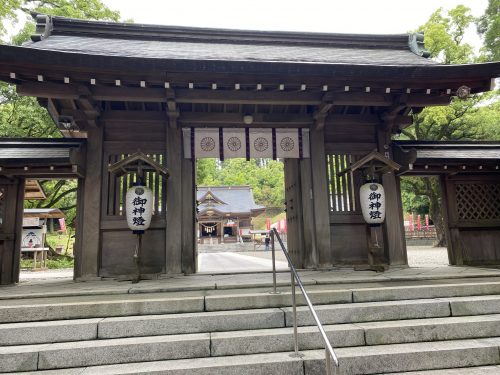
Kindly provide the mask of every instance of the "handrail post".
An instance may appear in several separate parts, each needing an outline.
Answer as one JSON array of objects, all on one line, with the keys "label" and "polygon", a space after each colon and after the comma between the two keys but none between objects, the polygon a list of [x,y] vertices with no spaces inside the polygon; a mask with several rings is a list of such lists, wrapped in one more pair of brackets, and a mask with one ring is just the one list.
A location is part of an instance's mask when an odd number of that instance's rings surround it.
[{"label": "handrail post", "polygon": [[285,256],[288,261],[291,275],[292,302],[294,326],[294,341],[295,351],[289,356],[296,357],[302,357],[298,350],[297,314],[296,309],[296,288],[295,279],[300,289],[306,303],[314,319],[320,334],[325,344],[325,351],[326,355],[325,359],[326,371],[327,375],[332,375],[332,360],[334,363],[334,374],[338,375],[339,367],[339,360],[333,349],[321,323],[311,302],[306,291],[298,273],[293,265],[292,260],[278,233],[273,227],[272,232],[278,241]]},{"label": "handrail post", "polygon": [[272,259],[273,279],[273,290],[272,294],[277,294],[276,275],[275,253],[275,237],[274,232],[275,231],[271,230],[271,241]]},{"label": "handrail post", "polygon": [[325,348],[325,359],[326,371],[326,375],[332,375],[332,369],[330,353],[329,353],[327,348]]},{"label": "handrail post", "polygon": [[295,356],[300,356],[299,352],[298,339],[297,318],[296,294],[295,281],[295,277],[292,271],[292,269],[290,269],[291,279],[291,283],[292,305],[293,310],[294,338],[294,344]]}]

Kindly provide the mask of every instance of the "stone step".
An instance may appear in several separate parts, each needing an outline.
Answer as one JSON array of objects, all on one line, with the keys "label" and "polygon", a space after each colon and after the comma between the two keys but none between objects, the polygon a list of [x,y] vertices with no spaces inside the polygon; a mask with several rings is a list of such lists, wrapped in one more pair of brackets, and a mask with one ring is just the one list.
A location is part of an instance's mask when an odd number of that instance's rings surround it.
[{"label": "stone step", "polygon": [[54,321],[0,324],[0,346],[28,345],[37,344],[74,341],[94,340],[98,338],[98,323],[104,319],[99,318],[95,319],[64,320]]},{"label": "stone step", "polygon": [[386,375],[496,375],[500,374],[500,366],[479,366],[477,367],[469,367],[449,369],[429,370],[420,371],[404,372],[392,373]]},{"label": "stone step", "polygon": [[[472,317],[424,319],[367,323],[330,325],[324,325],[325,331],[333,347],[337,348],[342,347],[408,343],[430,341],[440,341],[475,338],[484,338],[500,336],[500,314],[496,315]],[[244,331],[221,332],[211,333],[211,356],[218,356],[265,353],[270,352],[294,351],[293,328],[287,328]],[[304,350],[319,349],[325,347],[316,326],[298,327],[299,339],[299,349]]]},{"label": "stone step", "polygon": [[[371,374],[379,374],[427,370],[459,368],[500,364],[500,356],[499,352],[500,338],[489,338],[485,339],[459,340],[448,341],[426,342],[406,344],[381,345],[362,347],[340,348],[336,350],[340,363],[340,374],[358,375]],[[304,352],[304,366],[306,375],[314,375],[325,374],[325,350]]]},{"label": "stone step", "polygon": [[421,299],[428,298],[450,297],[472,296],[500,294],[500,282],[496,281],[494,282],[483,282],[461,283],[431,285],[396,286],[376,288],[366,288],[353,290],[353,302],[383,301]]},{"label": "stone step", "polygon": [[103,339],[139,336],[166,335],[188,333],[219,332],[224,331],[247,330],[285,327],[284,313],[280,308],[267,309],[241,310],[196,313],[161,315],[107,318],[99,322],[98,337]]},{"label": "stone step", "polygon": [[[449,302],[445,300],[428,299],[408,300],[392,301],[360,303],[333,305],[323,305],[315,306],[315,310],[322,324],[330,325],[328,324],[351,323],[377,321],[447,317],[451,316],[450,306]],[[309,326],[316,325],[308,307],[297,307],[297,324],[301,326]],[[292,307],[282,308],[285,312],[286,326],[293,326],[293,320]]]},{"label": "stone step", "polygon": [[[213,295],[207,295],[204,291],[180,293],[168,293],[84,296],[80,297],[23,299],[2,301],[0,308],[0,323],[6,323],[74,319],[161,314],[188,313],[207,311],[219,311],[269,308],[291,306],[291,291],[283,291],[278,294],[271,294],[267,288],[259,291],[244,290],[230,291],[226,290],[220,291]],[[352,292],[348,290],[334,290],[322,288],[315,290],[310,290],[309,295],[314,304],[324,304],[347,303],[352,302]],[[305,305],[305,301],[301,295],[297,295],[297,305]]]},{"label": "stone step", "polygon": [[210,357],[210,334],[204,334],[175,335],[103,340],[96,340],[48,344],[0,347],[0,372],[30,371],[93,366],[134,362],[145,362],[172,359]]},{"label": "stone step", "polygon": [[85,297],[72,297],[52,299],[43,299],[3,301],[0,307],[0,323],[42,321],[95,318],[114,316],[123,316],[157,314],[165,314],[204,311],[204,296],[179,295],[173,296],[159,294],[145,295],[104,295]]},{"label": "stone step", "polygon": [[[90,319],[65,320],[44,322],[28,322],[0,324],[0,345],[21,345],[102,339],[213,332],[278,328],[293,325],[291,308],[273,309],[236,310],[158,315],[143,315]],[[466,338],[470,336],[450,337],[453,326],[495,325],[496,315],[484,317],[467,316],[463,319],[446,320],[442,318],[457,315],[461,316],[463,312],[480,313],[486,311],[500,315],[500,296],[472,297],[458,299],[412,300],[324,305],[316,305],[316,310],[323,324],[359,323],[366,331],[368,345],[388,343],[392,336],[396,343],[403,342],[405,337],[413,337],[409,333],[417,333],[417,327],[422,326],[421,338],[415,341],[446,339]],[[314,322],[307,307],[298,307],[297,312],[298,326],[313,326]],[[426,325],[433,325],[435,335],[444,330],[439,336],[429,336],[425,329]],[[379,335],[388,327],[394,331],[385,336]],[[426,318],[441,318],[433,321],[426,320]],[[380,337],[381,343],[371,337]],[[490,335],[496,335],[493,331],[489,330]],[[406,322],[397,322],[404,318]],[[407,319],[419,319],[414,322]],[[365,322],[381,322],[371,324]]]},{"label": "stone step", "polygon": [[[290,290],[280,292],[279,294],[273,294],[266,291],[255,293],[240,291],[238,293],[230,294],[225,293],[221,294],[207,295],[205,298],[205,311],[221,311],[243,309],[251,309],[292,306],[292,295]],[[352,303],[352,290],[324,289],[319,289],[310,288],[307,292],[313,304],[319,305],[345,303]],[[300,291],[297,291],[297,305],[305,306],[306,303]]]},{"label": "stone step", "polygon": [[[276,328],[272,329],[246,330],[197,334],[95,340],[54,344],[14,346],[0,348],[0,371],[16,371],[102,365],[141,361],[155,361],[164,359],[229,356],[251,354],[292,351],[294,346],[293,328]],[[437,341],[500,336],[500,314],[471,317],[460,317],[351,324],[325,325],[325,331],[334,348],[355,347],[359,350],[364,345],[374,346],[425,341]],[[316,326],[299,327],[299,350],[308,350],[324,348]]]},{"label": "stone step", "polygon": [[[500,338],[487,339],[465,340],[392,345],[383,345],[368,347],[339,348],[336,350],[340,363],[339,375],[349,375],[402,373],[420,370],[421,374],[443,375],[455,368],[457,372],[450,372],[449,375],[481,373],[475,369],[485,369],[493,371],[500,362],[499,348]],[[51,371],[27,372],[17,374],[58,375],[85,375],[96,374],[103,375],[136,374],[200,375],[230,375],[234,374],[257,375],[269,374],[278,375],[325,375],[324,350],[301,351],[302,357],[293,357],[290,352],[200,358],[171,360],[84,367]],[[448,368],[437,373],[430,370]],[[462,372],[469,369],[472,372]]]},{"label": "stone step", "polygon": [[[3,300],[0,309],[0,323],[39,321],[71,319],[83,319],[103,317],[182,313],[282,307],[291,306],[291,295],[289,290],[282,290],[280,294],[270,294],[267,288],[252,289],[204,290],[179,292],[83,296],[69,297]],[[364,284],[357,288],[351,284],[347,290],[331,285],[311,285],[307,287],[311,299],[315,305],[338,304],[361,302],[391,301],[436,298],[454,298],[469,295],[482,296],[492,304],[495,299],[500,306],[500,297],[490,295],[496,293],[500,294],[500,282],[474,282],[470,281],[458,283],[439,283],[419,285],[402,285],[390,282],[388,286],[380,287],[380,283]],[[463,302],[458,298],[455,303],[456,309],[467,305],[467,301]],[[298,305],[305,305],[303,298],[299,292],[297,295]],[[478,313],[491,314],[490,309]]]}]

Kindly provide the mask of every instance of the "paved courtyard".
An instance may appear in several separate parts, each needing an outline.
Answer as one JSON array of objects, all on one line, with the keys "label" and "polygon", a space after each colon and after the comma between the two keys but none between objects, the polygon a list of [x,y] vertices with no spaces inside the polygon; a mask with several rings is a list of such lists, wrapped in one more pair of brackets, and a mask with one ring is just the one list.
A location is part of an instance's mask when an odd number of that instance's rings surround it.
[{"label": "paved courtyard", "polygon": [[[254,251],[253,244],[243,244],[215,245],[205,245],[199,247],[198,264],[199,272],[204,273],[256,272],[264,272],[272,270],[271,255],[271,251],[266,251],[261,248]],[[431,246],[408,246],[408,261],[410,267],[425,268],[431,268],[444,267],[448,266],[447,248],[435,248]],[[72,278],[73,274],[73,269],[55,269],[51,270],[33,272],[29,270],[22,270],[20,277],[21,282],[36,282],[36,280],[51,279],[63,279]],[[287,264],[286,259],[282,251],[276,248],[276,266],[277,270],[283,270],[287,269]]]}]

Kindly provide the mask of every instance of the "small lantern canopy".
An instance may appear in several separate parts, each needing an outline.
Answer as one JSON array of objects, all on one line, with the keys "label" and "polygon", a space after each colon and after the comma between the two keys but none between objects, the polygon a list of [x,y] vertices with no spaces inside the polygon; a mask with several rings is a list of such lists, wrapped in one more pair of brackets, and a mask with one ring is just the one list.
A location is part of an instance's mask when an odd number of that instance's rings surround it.
[{"label": "small lantern canopy", "polygon": [[387,158],[382,154],[376,151],[373,151],[368,154],[339,173],[339,176],[349,172],[351,173],[358,169],[362,170],[364,177],[367,182],[360,187],[360,201],[362,213],[365,221],[371,225],[380,225],[385,220],[385,192],[383,186],[377,181],[382,174],[391,172],[395,170],[399,170],[402,167],[397,163]]}]

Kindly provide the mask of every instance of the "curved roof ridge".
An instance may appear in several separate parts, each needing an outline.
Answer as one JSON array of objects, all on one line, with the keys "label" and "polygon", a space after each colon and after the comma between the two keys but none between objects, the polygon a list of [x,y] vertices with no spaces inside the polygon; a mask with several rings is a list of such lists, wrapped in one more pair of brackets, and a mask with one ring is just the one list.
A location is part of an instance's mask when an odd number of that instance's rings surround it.
[{"label": "curved roof ridge", "polygon": [[287,31],[272,31],[193,27],[157,25],[85,20],[33,13],[33,17],[37,22],[36,34],[32,37],[32,41],[38,41],[53,35],[60,35],[83,36],[118,39],[172,41],[249,44],[297,45],[354,48],[361,48],[410,50],[409,42],[410,34],[353,34],[331,33]]}]

